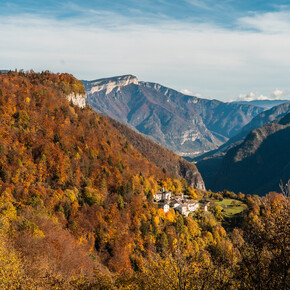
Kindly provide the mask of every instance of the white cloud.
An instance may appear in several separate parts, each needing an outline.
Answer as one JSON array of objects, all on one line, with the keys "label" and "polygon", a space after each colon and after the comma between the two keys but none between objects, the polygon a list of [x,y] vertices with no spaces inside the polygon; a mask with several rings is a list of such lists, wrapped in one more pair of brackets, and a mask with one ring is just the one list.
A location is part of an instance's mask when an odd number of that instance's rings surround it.
[{"label": "white cloud", "polygon": [[287,99],[285,100],[290,100],[290,89],[288,89],[284,91],[277,89],[276,89],[272,92],[271,97],[272,99],[276,99],[278,100],[283,99],[281,100]]},{"label": "white cloud", "polygon": [[277,34],[285,33],[289,33],[290,31],[290,12],[288,11],[281,11],[279,12],[271,12],[260,14],[254,14],[251,16],[243,17],[238,20],[238,23],[244,28],[253,29],[264,32],[269,33],[279,33]]},{"label": "white cloud", "polygon": [[240,94],[238,98],[239,101],[245,101],[262,100],[269,100],[270,98],[261,94],[260,95],[256,93],[252,92],[248,93],[250,94]]},{"label": "white cloud", "polygon": [[194,96],[200,98],[202,98],[202,95],[199,93],[198,92],[194,93],[191,91],[187,89],[183,89],[179,91],[181,92],[181,93],[185,95]]},{"label": "white cloud", "polygon": [[243,17],[238,20],[238,22],[241,26],[243,28],[253,29],[264,32],[269,33],[289,33],[290,31],[290,12],[288,11],[281,11],[279,12],[271,12],[260,14],[254,14],[251,16]]},{"label": "white cloud", "polygon": [[[284,93],[289,86],[290,64],[290,34],[280,33],[271,33],[223,29],[216,26],[200,24],[187,24],[179,22],[162,22],[158,24],[138,25],[124,20],[116,15],[110,15],[110,23],[107,16],[93,11],[88,19],[83,18],[62,20],[26,15],[19,15],[15,17],[0,17],[0,33],[1,37],[0,56],[1,69],[12,69],[16,68],[31,69],[38,71],[47,69],[57,72],[69,72],[82,79],[93,79],[131,73],[137,76],[141,80],[157,82],[173,88],[186,88],[190,92],[200,92],[203,97],[222,98],[226,100],[238,95],[242,91],[261,91],[255,97],[261,98],[278,86]],[[116,19],[117,25],[113,26],[112,19]]]},{"label": "white cloud", "polygon": [[212,3],[205,3],[208,1],[202,0],[184,0],[188,3],[193,6],[203,9],[208,10],[212,10],[213,8],[213,7]]},{"label": "white cloud", "polygon": [[179,91],[181,92],[181,93],[186,95],[190,95],[193,96],[193,94],[190,90],[186,89],[183,89]]},{"label": "white cloud", "polygon": [[262,94],[260,94],[256,92],[251,92],[247,94],[240,94],[238,98],[238,101],[244,101],[263,100],[290,100],[290,89],[284,91],[277,89],[276,89],[269,95],[271,96],[266,96]]},{"label": "white cloud", "polygon": [[283,91],[278,89],[277,89],[273,91],[272,94],[272,98],[275,99],[281,99],[282,96],[283,98]]}]

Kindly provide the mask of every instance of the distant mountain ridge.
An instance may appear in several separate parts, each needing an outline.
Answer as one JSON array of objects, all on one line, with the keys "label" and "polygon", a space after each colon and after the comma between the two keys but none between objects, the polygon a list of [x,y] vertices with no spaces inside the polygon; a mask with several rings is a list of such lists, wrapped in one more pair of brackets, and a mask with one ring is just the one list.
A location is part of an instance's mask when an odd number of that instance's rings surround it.
[{"label": "distant mountain ridge", "polygon": [[215,100],[207,100],[183,94],[177,91],[158,84],[147,82],[140,82],[135,76],[129,75],[116,77],[103,79],[92,81],[83,81],[86,90],[87,98],[87,103],[100,113],[107,115],[136,130],[139,132],[152,137],[157,143],[178,154],[183,156],[194,155],[217,148],[240,131],[240,129],[265,109],[249,105],[229,103],[225,103]]},{"label": "distant mountain ridge", "polygon": [[232,103],[246,104],[250,104],[255,106],[259,106],[264,108],[269,109],[273,107],[277,106],[281,104],[288,103],[290,103],[290,100],[253,100],[251,101],[235,101]]},{"label": "distant mountain ridge", "polygon": [[204,179],[206,187],[216,191],[225,189],[237,192],[240,191],[244,193],[257,194],[263,195],[270,191],[279,191],[279,186],[280,180],[285,183],[290,179],[290,113],[287,113],[285,116],[251,131],[243,142],[239,145],[229,149],[224,157],[218,156],[203,160],[196,164]]},{"label": "distant mountain ridge", "polygon": [[272,108],[265,111],[261,113],[252,119],[248,124],[244,126],[238,134],[231,138],[225,143],[221,145],[218,149],[208,152],[196,158],[195,161],[199,161],[207,157],[213,156],[217,154],[220,154],[241,143],[251,131],[260,127],[267,123],[272,122],[277,122],[290,111],[290,102],[288,103],[284,103]]}]

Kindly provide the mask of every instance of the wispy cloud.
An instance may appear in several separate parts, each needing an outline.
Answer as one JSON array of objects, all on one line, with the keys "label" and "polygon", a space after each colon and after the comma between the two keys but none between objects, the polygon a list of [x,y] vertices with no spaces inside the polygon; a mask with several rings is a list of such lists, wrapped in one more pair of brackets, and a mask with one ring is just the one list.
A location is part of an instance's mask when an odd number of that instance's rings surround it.
[{"label": "wispy cloud", "polygon": [[253,15],[245,17],[239,18],[238,22],[241,26],[241,28],[252,29],[260,32],[271,33],[275,34],[278,33],[278,34],[285,33],[290,33],[290,11],[281,11],[279,12],[271,12],[260,14],[254,13]]},{"label": "wispy cloud", "polygon": [[290,100],[290,89],[284,90],[284,91],[277,89],[273,91],[271,95],[271,99],[278,99],[276,100],[283,99],[281,100],[285,99]]},{"label": "wispy cloud", "polygon": [[[78,14],[63,18],[54,17],[49,15],[21,14],[0,17],[0,33],[2,40],[0,47],[0,63],[3,68],[17,68],[41,70],[49,69],[53,71],[67,71],[83,79],[92,79],[129,73],[137,75],[139,79],[158,82],[179,90],[186,87],[188,91],[194,92],[198,91],[205,97],[211,97],[227,99],[237,97],[243,91],[260,91],[258,97],[270,95],[274,88],[279,87],[284,93],[289,86],[290,64],[290,34],[285,33],[285,29],[279,31],[277,23],[276,29],[269,33],[269,29],[260,16],[256,14],[239,20],[239,29],[229,29],[224,28],[213,24],[197,22],[193,23],[169,19],[166,15],[152,21],[139,21],[132,17],[128,18],[120,13],[83,8]],[[78,10],[79,6],[69,4],[68,8],[69,12]],[[251,30],[255,27],[255,31],[240,29],[246,23]],[[277,19],[281,15],[278,11],[276,16],[272,15],[269,19]],[[288,23],[285,15],[283,23]]]},{"label": "wispy cloud", "polygon": [[212,4],[214,3],[212,1],[198,0],[184,0],[191,5],[192,5],[199,8],[207,10],[212,10],[213,8]]},{"label": "wispy cloud", "polygon": [[194,95],[193,92],[189,91],[191,90],[186,89],[182,89],[179,91],[183,94],[193,96]]},{"label": "wispy cloud", "polygon": [[247,94],[240,94],[238,98],[239,101],[245,101],[264,100],[290,100],[290,89],[288,89],[284,91],[277,89],[276,89],[268,96],[266,96],[257,92],[251,92]]},{"label": "wispy cloud", "polygon": [[262,100],[269,100],[270,98],[261,94],[255,93],[256,92],[251,92],[248,94],[240,94],[238,98],[239,101],[245,101]]}]

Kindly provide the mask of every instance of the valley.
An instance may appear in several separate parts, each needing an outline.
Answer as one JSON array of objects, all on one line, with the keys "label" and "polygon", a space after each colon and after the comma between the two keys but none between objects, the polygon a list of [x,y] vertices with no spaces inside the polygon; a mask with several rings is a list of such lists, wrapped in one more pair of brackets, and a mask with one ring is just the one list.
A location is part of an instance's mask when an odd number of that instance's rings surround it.
[{"label": "valley", "polygon": [[[143,289],[176,289],[183,283],[189,289],[202,285],[203,289],[253,289],[258,284],[261,289],[268,287],[285,289],[289,279],[288,273],[281,270],[287,267],[287,253],[289,246],[289,209],[288,205],[289,186],[286,182],[288,175],[289,113],[252,131],[238,147],[232,147],[219,162],[220,168],[230,168],[218,178],[220,190],[211,191],[208,187],[207,174],[215,172],[217,165],[212,165],[211,170],[201,169],[202,175],[195,165],[154,142],[155,138],[139,133],[116,120],[96,112],[86,104],[85,89],[81,82],[69,74],[56,74],[46,71],[40,73],[8,71],[0,74],[0,237],[0,284],[3,289]],[[279,176],[283,178],[282,193],[261,191],[263,196],[253,195],[255,188],[248,195],[227,190],[226,176],[238,186],[244,170],[238,172],[236,162],[257,171],[265,169],[273,179],[268,178],[258,185],[268,186],[269,182],[275,183]],[[136,89],[135,80],[129,77],[123,83],[126,89]],[[114,85],[105,89],[100,81],[101,92],[122,92]],[[278,149],[276,155],[267,154],[273,145]],[[152,109],[155,91],[150,89]],[[262,257],[262,261],[257,261],[253,251]],[[195,100],[182,94],[181,98]],[[263,271],[256,271],[256,267],[262,267]],[[273,173],[269,166],[276,166]],[[210,106],[226,106],[218,103]],[[182,265],[182,270],[176,271]]]},{"label": "valley", "polygon": [[290,290],[290,0],[241,1],[223,0],[114,0],[70,0],[66,1],[4,0],[0,4],[0,290],[255,290]]},{"label": "valley", "polygon": [[[250,133],[270,122],[276,123],[290,111],[290,103],[282,100],[276,101],[238,102],[226,103],[216,100],[209,100],[183,94],[177,91],[155,83],[139,81],[134,75],[126,75],[93,81],[83,81],[86,90],[87,102],[93,109],[102,114],[110,117],[112,122],[121,130],[121,123],[127,125],[122,127],[122,132],[128,137],[135,131],[140,133],[151,142],[155,142],[191,162],[195,161],[205,181],[205,187],[214,191],[220,191],[224,189],[247,193],[255,193],[263,195],[272,190],[278,192],[280,179],[285,183],[290,177],[288,153],[284,149],[288,141],[282,138],[278,148],[281,147],[277,154],[270,149],[262,156],[258,153],[260,165],[256,163],[251,164],[253,157],[245,157],[245,165],[241,162],[234,161],[229,165],[228,157],[234,149],[241,145]],[[268,159],[273,154],[281,163],[281,168],[275,167],[271,168],[274,158]],[[140,142],[135,143],[143,152],[147,151],[146,145],[142,146]],[[245,148],[251,146],[249,142],[245,144]],[[264,184],[264,180],[268,180],[268,185]],[[127,126],[134,130],[129,132]],[[274,176],[270,178],[271,170]],[[249,166],[254,171],[248,170]],[[281,149],[284,155],[280,155]]]}]

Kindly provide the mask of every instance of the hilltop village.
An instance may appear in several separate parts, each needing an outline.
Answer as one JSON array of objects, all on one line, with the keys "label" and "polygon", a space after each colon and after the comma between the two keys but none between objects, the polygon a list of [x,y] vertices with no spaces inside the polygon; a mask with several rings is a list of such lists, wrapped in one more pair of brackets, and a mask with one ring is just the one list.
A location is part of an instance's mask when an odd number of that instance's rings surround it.
[{"label": "hilltop village", "polygon": [[158,192],[153,196],[154,198],[155,203],[158,204],[158,207],[163,209],[166,214],[171,208],[172,208],[177,211],[182,215],[184,216],[188,216],[191,212],[195,212],[199,208],[205,210],[203,211],[207,211],[209,206],[210,202],[206,200],[191,200],[188,196],[181,193],[174,196],[172,196],[172,193],[162,188],[162,190]]}]

